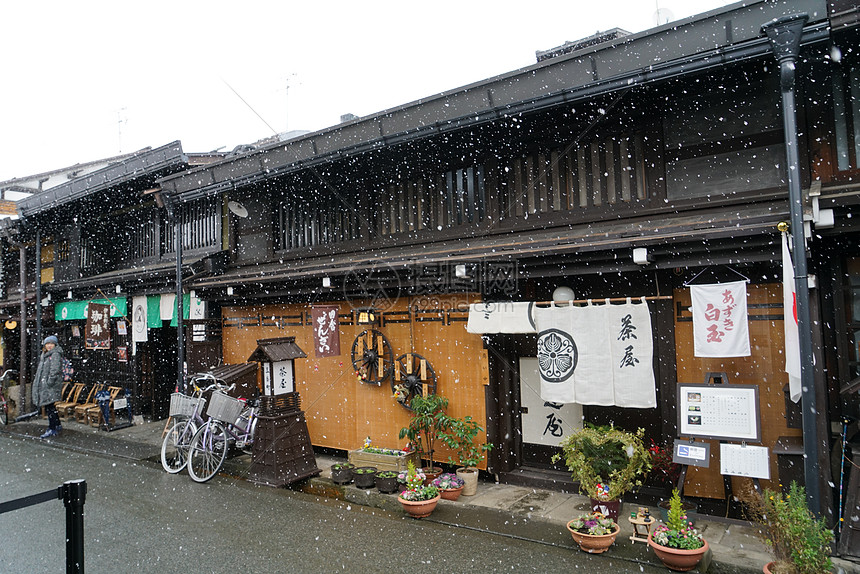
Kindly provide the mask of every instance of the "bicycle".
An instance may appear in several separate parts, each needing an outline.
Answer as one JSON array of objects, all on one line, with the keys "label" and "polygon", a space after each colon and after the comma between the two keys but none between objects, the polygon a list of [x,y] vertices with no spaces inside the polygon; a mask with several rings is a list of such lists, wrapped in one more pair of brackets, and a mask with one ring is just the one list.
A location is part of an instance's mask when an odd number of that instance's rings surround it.
[{"label": "bicycle", "polygon": [[[192,439],[197,431],[205,422],[203,415],[206,405],[206,400],[203,395],[209,391],[231,389],[223,381],[208,373],[199,373],[192,376],[189,381],[193,390],[190,396],[177,392],[172,394],[169,414],[170,418],[174,419],[174,423],[164,437],[162,442],[160,458],[164,470],[171,474],[179,473],[186,467],[188,460],[188,449]],[[203,388],[199,385],[203,381],[212,381],[209,385]]]},{"label": "bicycle", "polygon": [[0,376],[0,424],[7,425],[8,424],[8,406],[5,393],[5,389],[9,381],[13,377],[17,377],[18,371],[9,369]]},{"label": "bicycle", "polygon": [[259,405],[259,398],[249,401],[234,398],[220,391],[213,391],[208,411],[209,419],[196,431],[189,446],[187,467],[189,474],[194,481],[202,483],[207,481],[217,474],[223,465],[231,444],[235,443],[237,448],[246,449],[252,446],[255,437]]}]

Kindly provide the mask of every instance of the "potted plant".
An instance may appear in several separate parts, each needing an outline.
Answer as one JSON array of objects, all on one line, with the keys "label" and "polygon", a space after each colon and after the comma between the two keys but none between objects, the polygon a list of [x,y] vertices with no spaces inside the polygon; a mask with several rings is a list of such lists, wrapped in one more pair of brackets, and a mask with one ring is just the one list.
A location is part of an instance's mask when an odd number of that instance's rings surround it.
[{"label": "potted plant", "polygon": [[617,523],[599,513],[588,513],[568,522],[567,527],[580,549],[589,553],[603,553],[613,544],[620,529]]},{"label": "potted plant", "polygon": [[600,512],[610,518],[617,521],[622,496],[633,488],[641,485],[643,476],[650,468],[650,457],[643,441],[644,428],[632,433],[610,426],[587,425],[564,438],[560,444],[562,451],[552,457],[552,462],[557,462],[563,454],[567,468],[572,474],[573,479],[579,482],[581,492],[592,499],[592,510]]},{"label": "potted plant", "polygon": [[817,519],[807,507],[805,488],[792,481],[787,495],[766,489],[763,494],[754,493],[745,500],[750,517],[761,524],[760,535],[773,554],[775,560],[764,566],[763,571],[785,574],[816,574],[830,571],[832,564],[830,558],[830,545],[833,540],[833,533],[826,525],[823,519]]},{"label": "potted plant", "polygon": [[376,488],[383,493],[393,493],[397,491],[398,487],[398,472],[386,470],[377,472],[375,478]]},{"label": "potted plant", "polygon": [[353,470],[356,469],[354,465],[348,462],[337,463],[330,466],[332,481],[337,484],[347,484],[353,481]]},{"label": "potted plant", "polygon": [[454,501],[458,499],[464,488],[465,482],[455,474],[449,473],[443,473],[433,480],[431,484],[439,489],[442,498],[445,499]]},{"label": "potted plant", "polygon": [[375,478],[377,470],[375,467],[358,467],[353,470],[353,479],[357,488],[368,489],[375,487]]},{"label": "potted plant", "polygon": [[412,460],[417,464],[421,463],[417,452],[411,451],[374,446],[369,436],[364,440],[364,444],[361,448],[350,451],[347,459],[357,467],[366,466],[371,466],[376,467],[378,471],[386,470],[397,471],[406,470],[408,460]]},{"label": "potted plant", "polygon": [[432,513],[441,497],[438,488],[432,485],[425,485],[424,481],[416,471],[415,466],[409,461],[406,479],[407,489],[400,493],[398,499],[407,513],[414,518],[422,518],[428,516]]},{"label": "potted plant", "polygon": [[449,463],[460,466],[455,472],[464,482],[463,495],[470,496],[476,493],[478,474],[478,466],[485,457],[485,453],[491,449],[493,445],[485,443],[476,445],[475,439],[479,432],[483,432],[483,428],[469,416],[462,418],[451,418],[446,429],[440,433],[440,437],[447,446],[456,452],[456,457],[449,457]]},{"label": "potted plant", "polygon": [[709,548],[708,543],[686,518],[683,513],[680,496],[676,488],[672,494],[667,522],[659,524],[649,533],[648,544],[660,559],[669,569],[677,571],[687,571],[696,567]]},{"label": "potted plant", "polygon": [[433,458],[435,442],[442,432],[447,429],[451,419],[445,411],[448,405],[448,399],[437,395],[415,395],[411,401],[412,416],[408,427],[401,428],[399,434],[400,439],[407,437],[420,453],[420,458],[426,462],[425,473],[431,480],[443,472],[441,468],[433,466]]}]

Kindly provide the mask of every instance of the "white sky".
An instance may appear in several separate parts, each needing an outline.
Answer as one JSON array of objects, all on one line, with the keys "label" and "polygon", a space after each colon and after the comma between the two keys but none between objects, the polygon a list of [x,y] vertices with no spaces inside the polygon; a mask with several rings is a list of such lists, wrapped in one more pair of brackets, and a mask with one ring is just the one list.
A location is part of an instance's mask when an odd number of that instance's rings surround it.
[{"label": "white sky", "polygon": [[533,64],[536,50],[544,50],[615,27],[635,33],[655,26],[655,10],[668,10],[676,20],[731,3],[723,0],[680,0],[454,1],[414,2],[369,0],[304,2],[239,0],[61,1],[3,2],[0,45],[0,182],[179,140],[187,153],[225,149],[273,135],[266,123],[279,132],[296,129],[315,130],[334,125],[345,112],[362,116]]}]

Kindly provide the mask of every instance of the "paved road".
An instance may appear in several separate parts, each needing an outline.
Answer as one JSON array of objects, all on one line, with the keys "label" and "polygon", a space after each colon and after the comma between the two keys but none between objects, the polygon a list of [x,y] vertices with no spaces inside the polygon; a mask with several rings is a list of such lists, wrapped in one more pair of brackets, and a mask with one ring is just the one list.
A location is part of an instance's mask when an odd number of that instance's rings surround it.
[{"label": "paved road", "polygon": [[[626,572],[665,573],[663,569],[603,557],[599,559],[565,548],[420,521],[385,512],[285,490],[255,486],[245,481],[219,477],[204,485],[193,483],[185,474],[169,475],[152,465],[58,450],[40,442],[0,437],[0,502],[52,489],[68,480],[84,478],[88,486],[85,514],[86,572],[91,573],[165,573],[362,572],[434,571],[439,572],[587,572],[591,574]],[[60,500],[0,515],[0,572],[55,573],[65,571],[65,510]]]}]

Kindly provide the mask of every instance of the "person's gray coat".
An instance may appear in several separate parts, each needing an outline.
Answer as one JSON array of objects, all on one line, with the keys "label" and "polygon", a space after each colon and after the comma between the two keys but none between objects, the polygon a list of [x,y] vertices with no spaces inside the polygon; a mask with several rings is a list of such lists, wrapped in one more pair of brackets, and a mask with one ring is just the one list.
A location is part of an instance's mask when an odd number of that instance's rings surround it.
[{"label": "person's gray coat", "polygon": [[57,344],[52,350],[42,352],[33,383],[32,392],[32,399],[35,406],[40,407],[60,401],[63,382],[63,349]]}]

